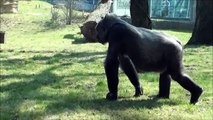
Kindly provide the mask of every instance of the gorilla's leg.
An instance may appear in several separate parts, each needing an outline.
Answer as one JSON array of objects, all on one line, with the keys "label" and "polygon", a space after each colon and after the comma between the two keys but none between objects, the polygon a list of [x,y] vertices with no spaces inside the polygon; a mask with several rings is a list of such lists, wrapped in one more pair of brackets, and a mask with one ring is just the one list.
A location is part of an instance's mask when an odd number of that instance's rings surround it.
[{"label": "gorilla's leg", "polygon": [[194,82],[193,82],[191,78],[185,74],[180,73],[176,73],[171,75],[172,77],[172,79],[176,80],[180,85],[191,93],[191,97],[190,102],[192,104],[196,104],[194,103],[198,102],[198,100],[203,91],[203,89]]},{"label": "gorilla's leg", "polygon": [[118,59],[110,59],[110,57],[108,57],[105,62],[105,71],[107,79],[108,86],[109,92],[106,96],[106,99],[111,100],[115,100],[117,99],[118,83],[119,82],[118,75],[118,71],[119,63]]},{"label": "gorilla's leg", "polygon": [[171,79],[171,78],[167,71],[164,72],[160,74],[159,85],[159,92],[157,97],[164,98],[169,98],[170,91]]},{"label": "gorilla's leg", "polygon": [[137,73],[136,69],[130,58],[126,55],[120,55],[119,58],[120,63],[121,67],[122,68],[124,72],[127,76],[135,88],[135,95],[134,95],[135,97],[139,96],[143,94],[143,90],[141,86],[140,85],[139,79]]},{"label": "gorilla's leg", "polygon": [[192,104],[194,104],[199,101],[198,100],[203,91],[203,89],[194,82],[193,81],[189,76],[183,73],[183,68],[181,57],[177,57],[179,58],[171,58],[171,64],[170,64],[168,69],[169,69],[170,74],[173,80],[177,81],[183,88],[187,90],[191,93],[191,97],[190,102]]}]

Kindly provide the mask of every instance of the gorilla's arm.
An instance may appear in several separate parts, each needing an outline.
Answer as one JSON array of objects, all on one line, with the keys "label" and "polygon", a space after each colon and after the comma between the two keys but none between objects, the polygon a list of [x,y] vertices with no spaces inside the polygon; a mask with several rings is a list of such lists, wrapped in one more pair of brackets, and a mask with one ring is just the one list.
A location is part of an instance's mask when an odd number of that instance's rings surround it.
[{"label": "gorilla's arm", "polygon": [[133,85],[135,89],[135,95],[133,96],[137,96],[136,97],[141,95],[143,94],[143,90],[141,86],[140,85],[139,79],[137,73],[137,71],[133,63],[129,57],[128,55],[119,55],[119,61],[122,69],[129,79],[130,81]]},{"label": "gorilla's arm", "polygon": [[119,64],[118,57],[119,53],[118,48],[119,50],[119,45],[117,44],[109,44],[107,55],[105,62],[105,72],[107,79],[108,86],[109,92],[110,93],[108,93],[106,98],[110,100],[115,100],[117,99],[118,83],[119,82],[118,75],[118,70]]}]

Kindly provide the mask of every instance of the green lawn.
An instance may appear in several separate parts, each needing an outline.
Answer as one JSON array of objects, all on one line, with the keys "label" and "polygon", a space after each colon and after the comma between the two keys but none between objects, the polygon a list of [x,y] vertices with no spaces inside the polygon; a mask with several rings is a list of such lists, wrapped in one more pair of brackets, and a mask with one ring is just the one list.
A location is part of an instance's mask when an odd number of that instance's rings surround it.
[{"label": "green lawn", "polygon": [[[103,63],[106,53],[107,45],[103,45],[96,43],[84,43],[83,36],[78,34],[79,30],[78,25],[75,24],[68,26],[55,29],[48,25],[50,18],[50,11],[51,7],[48,3],[40,1],[19,1],[19,14],[5,14],[1,16],[8,21],[3,25],[6,35],[6,40],[5,44],[1,44],[0,61],[0,114],[1,120],[29,120],[34,119],[53,120],[57,119],[68,120],[93,120],[106,119],[123,120],[148,119],[155,120],[160,119],[164,120],[169,119],[190,120],[212,120],[213,110],[213,58],[213,46],[190,46],[184,49],[184,64],[186,68],[186,72],[199,84],[204,88],[204,93],[196,106],[188,104],[190,98],[189,93],[182,88],[176,82],[172,82],[170,99],[154,99],[150,96],[156,95],[158,91],[158,74],[152,73],[140,74],[140,81],[144,88],[144,95],[138,98],[133,98],[134,89],[125,75],[121,72],[120,77],[119,92],[120,100],[113,102],[109,102],[104,99],[107,92],[106,78],[104,72]],[[190,37],[191,32],[184,32],[169,30],[163,30],[165,32],[176,36],[185,44]],[[41,8],[39,9],[34,6],[40,4]]]}]

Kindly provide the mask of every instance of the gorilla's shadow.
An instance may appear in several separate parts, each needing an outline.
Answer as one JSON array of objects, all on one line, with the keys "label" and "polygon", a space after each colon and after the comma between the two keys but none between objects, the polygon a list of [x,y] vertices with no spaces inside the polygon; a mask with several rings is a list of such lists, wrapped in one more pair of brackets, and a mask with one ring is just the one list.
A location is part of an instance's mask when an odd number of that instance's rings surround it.
[{"label": "gorilla's shadow", "polygon": [[72,40],[71,43],[74,44],[80,44],[89,43],[84,39],[86,38],[81,37],[80,38],[78,33],[76,34],[68,34],[64,35],[64,37],[62,38]]},{"label": "gorilla's shadow", "polygon": [[[56,108],[57,106],[61,106],[59,111],[62,112],[64,112],[68,110],[74,111],[80,108],[79,107],[80,105],[81,109],[88,110],[103,112],[105,114],[107,114],[111,116],[113,113],[113,115],[115,114],[111,111],[118,111],[128,109],[142,109],[140,108],[151,109],[158,108],[165,105],[173,106],[178,104],[177,102],[170,100],[165,100],[161,101],[156,98],[150,99],[137,99],[131,100],[133,99],[126,97],[122,97],[118,99],[120,100],[114,101],[109,101],[103,98],[93,99],[86,99],[85,97],[83,98],[82,96],[78,96],[78,97],[74,99],[72,98],[67,99],[64,101],[62,101],[54,103],[48,105],[47,109]],[[52,114],[57,114],[55,113],[54,113]],[[72,96],[71,94],[70,96]],[[104,108],[104,112],[103,110]]]}]

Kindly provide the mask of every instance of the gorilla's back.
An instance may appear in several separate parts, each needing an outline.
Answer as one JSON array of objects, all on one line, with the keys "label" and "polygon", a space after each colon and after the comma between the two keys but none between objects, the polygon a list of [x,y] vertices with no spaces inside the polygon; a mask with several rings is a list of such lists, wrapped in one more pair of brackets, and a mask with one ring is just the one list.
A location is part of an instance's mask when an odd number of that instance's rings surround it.
[{"label": "gorilla's back", "polygon": [[[140,28],[132,26],[131,25],[131,29],[127,26],[128,30],[123,34],[123,38],[125,42],[124,46],[126,50],[126,54],[128,54],[128,55],[137,68],[138,71],[165,71],[167,62],[166,64],[165,56],[171,52],[178,50],[178,51],[182,51],[182,47],[181,45],[176,38],[157,31],[145,29],[146,28]],[[168,49],[172,51],[167,51]]]}]

